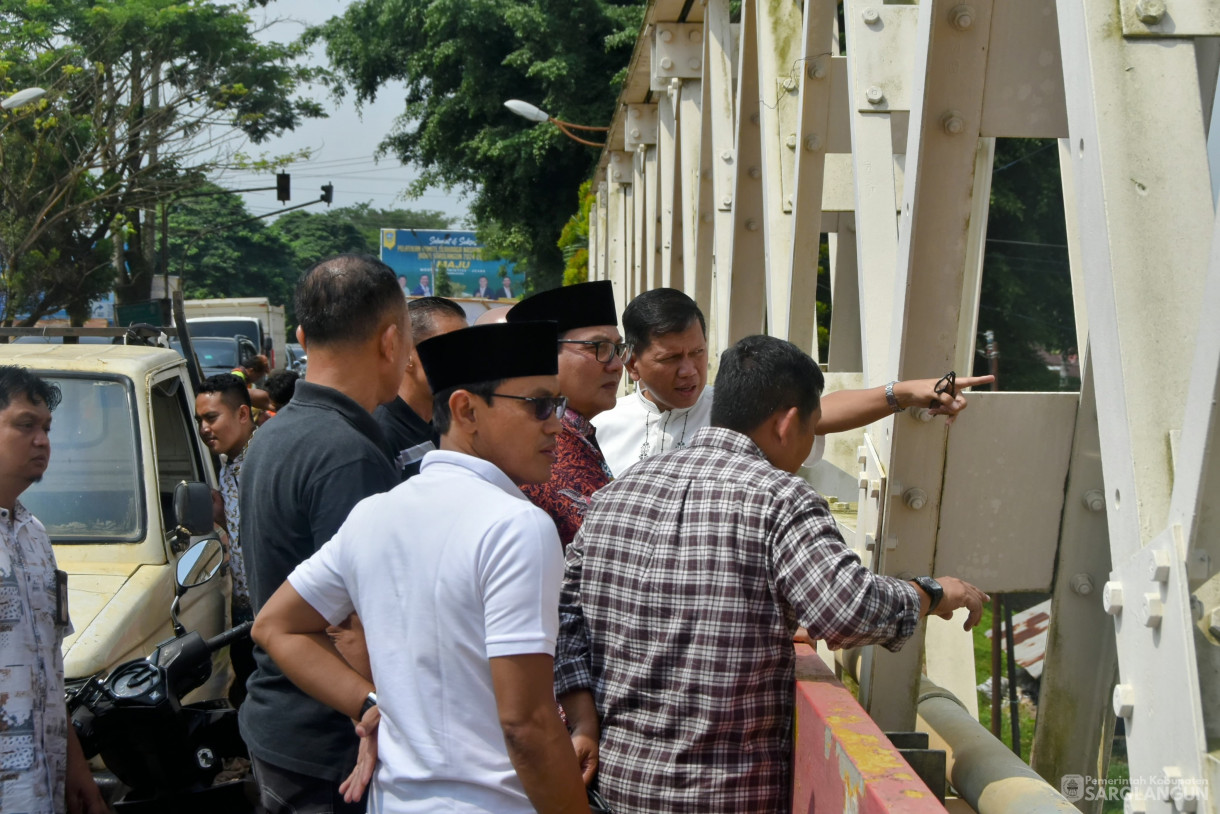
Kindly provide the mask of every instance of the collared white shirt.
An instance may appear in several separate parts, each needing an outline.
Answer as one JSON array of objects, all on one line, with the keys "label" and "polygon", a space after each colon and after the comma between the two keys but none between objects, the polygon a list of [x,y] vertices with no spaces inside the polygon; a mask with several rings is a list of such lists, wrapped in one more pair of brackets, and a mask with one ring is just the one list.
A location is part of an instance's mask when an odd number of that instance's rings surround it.
[{"label": "collared white shirt", "polygon": [[[60,598],[53,550],[44,526],[17,501],[14,514],[0,508],[0,721],[0,811],[27,814],[51,814],[64,810],[68,723],[64,693],[62,641],[73,630],[66,618],[66,595]],[[65,610],[62,624],[58,615],[61,600]]]},{"label": "collared white shirt", "polygon": [[698,430],[710,425],[714,388],[707,384],[692,407],[662,411],[637,388],[636,392],[618,399],[614,408],[595,417],[592,422],[597,429],[597,439],[614,477],[622,476],[632,464],[657,454],[685,447]]},{"label": "collared white shirt", "polygon": [[334,623],[356,610],[363,622],[382,719],[378,735],[379,763],[370,792],[369,809],[389,814],[438,811],[525,814],[533,810],[507,754],[491,681],[491,657],[554,653],[558,631],[558,599],[564,564],[555,525],[547,514],[530,503],[509,477],[488,461],[442,449],[426,454],[420,473],[388,492],[365,499],[357,505],[334,538],[289,575],[290,584],[322,616]]}]

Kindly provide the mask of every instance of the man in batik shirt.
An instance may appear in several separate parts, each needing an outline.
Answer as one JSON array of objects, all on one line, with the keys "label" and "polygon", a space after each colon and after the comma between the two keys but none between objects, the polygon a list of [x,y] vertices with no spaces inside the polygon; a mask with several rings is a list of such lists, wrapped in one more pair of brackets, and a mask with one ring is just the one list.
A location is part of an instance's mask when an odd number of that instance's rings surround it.
[{"label": "man in batik shirt", "polygon": [[599,789],[616,814],[675,812],[777,814],[790,811],[794,664],[792,637],[798,625],[835,648],[876,643],[896,650],[913,634],[921,617],[931,612],[947,617],[957,608],[969,607],[968,629],[978,622],[986,595],[953,577],[904,580],[872,573],[842,541],[825,500],[795,474],[813,446],[823,377],[815,362],[789,342],[759,335],[742,340],[722,356],[710,426],[699,431],[685,448],[646,458],[600,492],[567,554],[556,659],[556,691],[572,725],[586,733],[600,715]]},{"label": "man in batik shirt", "polygon": [[[220,492],[223,500],[225,523],[230,543],[229,550],[233,581],[232,606],[232,620],[234,625],[254,620],[247,581],[240,536],[239,481],[248,446],[255,430],[251,398],[244,381],[234,374],[217,374],[203,381],[196,397],[195,412],[201,438],[222,463],[219,475]],[[247,636],[230,645],[230,655],[234,670],[234,680],[229,692],[229,700],[238,707],[246,696],[245,685],[254,668],[251,640]]]},{"label": "man in batik shirt", "polygon": [[610,482],[611,474],[595,438],[595,429],[589,421],[596,415],[614,407],[627,349],[618,330],[612,284],[607,280],[568,286],[539,293],[514,306],[508,313],[508,322],[539,321],[556,321],[560,335],[558,353],[560,393],[568,399],[568,407],[563,419],[563,430],[557,438],[555,463],[549,482],[521,487],[527,496],[555,520],[562,544],[566,547],[579,529],[593,493]]},{"label": "man in batik shirt", "polygon": [[60,401],[60,391],[23,368],[3,365],[0,369],[0,722],[0,811],[27,814],[104,814],[107,810],[68,716],[64,697],[63,638],[72,632],[67,605],[67,575],[58,569],[45,527],[18,500],[19,495],[40,479],[49,465],[51,413]]}]

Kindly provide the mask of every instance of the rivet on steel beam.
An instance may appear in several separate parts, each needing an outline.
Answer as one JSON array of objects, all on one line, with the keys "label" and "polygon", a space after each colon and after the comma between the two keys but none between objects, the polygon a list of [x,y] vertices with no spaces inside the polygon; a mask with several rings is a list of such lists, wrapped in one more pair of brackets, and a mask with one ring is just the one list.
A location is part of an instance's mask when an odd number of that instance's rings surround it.
[{"label": "rivet on steel beam", "polygon": [[751,124],[758,125],[760,121],[760,115],[756,112],[749,115],[749,120]]},{"label": "rivet on steel beam", "polygon": [[805,150],[811,152],[818,150],[821,146],[821,139],[819,135],[815,134],[809,134],[804,140],[803,145]]},{"label": "rivet on steel beam", "polygon": [[1141,602],[1140,614],[1141,620],[1144,626],[1151,628],[1158,628],[1162,622],[1164,609],[1159,593],[1144,593]]},{"label": "rivet on steel beam", "polygon": [[1129,684],[1117,684],[1113,691],[1112,700],[1113,708],[1115,715],[1127,719],[1132,716],[1135,697],[1134,688]]},{"label": "rivet on steel beam", "polygon": [[789,149],[795,149],[797,142],[797,138],[795,134],[790,134],[786,140],[786,144]]},{"label": "rivet on steel beam", "polygon": [[880,15],[877,9],[873,7],[866,7],[862,13],[862,18],[865,23],[869,25],[873,25],[880,21]]},{"label": "rivet on steel beam", "polygon": [[824,60],[818,59],[811,62],[806,69],[806,74],[809,79],[820,80],[826,78],[827,70]]},{"label": "rivet on steel beam", "polygon": [[1162,549],[1154,549],[1151,553],[1152,559],[1149,565],[1148,573],[1149,579],[1159,583],[1164,583],[1168,581],[1172,562],[1169,552]]},{"label": "rivet on steel beam", "polygon": [[1163,0],[1139,0],[1136,5],[1135,9],[1138,19],[1146,25],[1154,25],[1160,23],[1166,12],[1166,6]]},{"label": "rivet on steel beam", "polygon": [[1086,508],[1093,512],[1101,512],[1105,510],[1105,495],[1099,490],[1093,489],[1085,492],[1082,497],[1083,502]]},{"label": "rivet on steel beam", "polygon": [[702,30],[699,28],[692,28],[688,34],[689,41],[693,43],[701,42],[702,38]]},{"label": "rivet on steel beam", "polygon": [[949,135],[959,135],[964,131],[965,125],[960,113],[956,111],[947,111],[942,117],[941,122],[945,133]]},{"label": "rivet on steel beam", "polygon": [[795,80],[790,77],[786,77],[782,83],[782,87],[787,91],[792,91],[797,88],[797,84]]},{"label": "rivet on steel beam", "polygon": [[875,105],[881,104],[885,98],[884,93],[879,86],[874,85],[868,87],[866,91],[866,98],[869,103]]},{"label": "rivet on steel beam", "polygon": [[1103,587],[1102,596],[1102,602],[1105,612],[1110,615],[1116,616],[1122,613],[1123,605],[1123,589],[1120,582],[1112,581],[1107,581]]},{"label": "rivet on steel beam", "polygon": [[758,230],[758,224],[757,220],[753,219],[747,219],[745,223],[745,228],[749,231],[753,232]]},{"label": "rivet on steel beam", "polygon": [[611,163],[617,163],[621,162],[622,158],[621,154],[616,152],[611,154]]},{"label": "rivet on steel beam", "polygon": [[633,139],[639,139],[641,134],[640,128],[632,128],[630,132]]},{"label": "rivet on steel beam", "polygon": [[731,151],[726,149],[720,153],[720,158],[727,163],[731,163],[732,161],[733,155]]},{"label": "rivet on steel beam", "polygon": [[975,13],[972,7],[963,4],[955,7],[950,12],[950,21],[954,28],[963,32],[969,30],[973,25]]},{"label": "rivet on steel beam", "polygon": [[1091,575],[1084,573],[1077,573],[1070,579],[1070,585],[1074,593],[1081,596],[1088,596],[1094,591],[1094,583]]},{"label": "rivet on steel beam", "polygon": [[709,223],[712,219],[712,215],[706,212],[700,213],[700,221],[704,223]]},{"label": "rivet on steel beam", "polygon": [[673,31],[667,28],[662,28],[658,33],[658,37],[664,42],[669,43],[673,38]]},{"label": "rivet on steel beam", "polygon": [[925,491],[916,487],[912,487],[904,491],[903,498],[905,505],[912,509],[917,511],[922,509],[926,506],[928,497]]},{"label": "rivet on steel beam", "polygon": [[750,166],[748,169],[748,174],[750,178],[756,180],[760,178],[761,174],[761,169],[757,166]]},{"label": "rivet on steel beam", "polygon": [[732,202],[732,195],[724,195],[721,200],[721,205],[726,208],[731,206]]},{"label": "rivet on steel beam", "polygon": [[702,68],[701,58],[694,57],[688,61],[689,68],[696,71]]},{"label": "rivet on steel beam", "polygon": [[[928,408],[920,407],[911,407],[907,409],[908,414],[922,422],[927,423],[931,421],[935,417]],[[854,232],[854,229],[849,226],[848,231]]]},{"label": "rivet on steel beam", "polygon": [[666,57],[661,59],[660,65],[663,70],[667,71],[672,70],[674,64],[671,58]]}]

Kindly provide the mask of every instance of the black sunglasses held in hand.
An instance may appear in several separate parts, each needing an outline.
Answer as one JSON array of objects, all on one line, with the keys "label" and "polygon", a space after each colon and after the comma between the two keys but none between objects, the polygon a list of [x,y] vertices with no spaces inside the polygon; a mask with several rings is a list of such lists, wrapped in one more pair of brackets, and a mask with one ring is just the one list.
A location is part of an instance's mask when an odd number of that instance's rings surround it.
[{"label": "black sunglasses held in hand", "polygon": [[[953,399],[956,395],[956,387],[955,383],[956,379],[955,371],[952,370],[939,379],[934,387],[934,392],[938,395],[947,394]],[[934,409],[943,405],[938,399],[933,399],[930,406]]]},{"label": "black sunglasses held in hand", "polygon": [[566,412],[567,402],[567,397],[526,397],[492,392],[492,396],[517,400],[528,402],[532,404],[535,418],[539,421],[545,421],[554,415],[561,420]]}]

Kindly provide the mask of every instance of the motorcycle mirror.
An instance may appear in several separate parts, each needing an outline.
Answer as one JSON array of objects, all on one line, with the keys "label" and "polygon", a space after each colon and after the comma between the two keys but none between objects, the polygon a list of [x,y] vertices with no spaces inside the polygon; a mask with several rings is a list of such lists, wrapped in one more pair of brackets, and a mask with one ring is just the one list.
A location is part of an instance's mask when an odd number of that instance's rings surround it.
[{"label": "motorcycle mirror", "polygon": [[211,533],[213,529],[213,513],[212,490],[206,483],[182,481],[174,488],[173,507],[178,526],[190,535],[197,536]]},{"label": "motorcycle mirror", "polygon": [[220,541],[214,537],[199,541],[184,552],[177,562],[176,575],[178,586],[183,590],[204,584],[214,577],[224,562],[224,549]]}]

